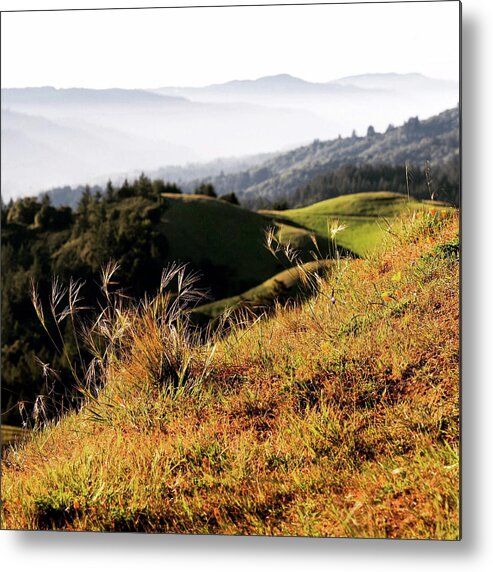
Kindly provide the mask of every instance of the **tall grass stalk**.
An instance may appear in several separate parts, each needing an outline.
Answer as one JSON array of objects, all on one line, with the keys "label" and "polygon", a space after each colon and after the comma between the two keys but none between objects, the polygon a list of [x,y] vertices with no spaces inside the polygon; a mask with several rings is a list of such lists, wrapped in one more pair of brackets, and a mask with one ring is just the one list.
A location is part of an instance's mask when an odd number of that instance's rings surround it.
[{"label": "tall grass stalk", "polygon": [[[190,311],[206,295],[196,287],[198,275],[188,272],[185,264],[172,264],[163,271],[157,294],[153,297],[145,296],[140,302],[130,298],[119,289],[115,278],[119,266],[111,261],[101,269],[101,298],[97,312],[91,317],[87,315],[91,308],[84,306],[82,294],[83,282],[70,280],[68,287],[62,286],[58,278],[53,279],[48,305],[51,320],[47,319],[36,285],[32,283],[32,301],[39,320],[58,354],[66,360],[71,377],[70,384],[77,391],[76,408],[96,402],[110,379],[118,378],[118,382],[136,386],[161,389],[169,396],[178,397],[202,383],[206,377],[215,349],[214,343],[197,359],[198,346],[204,348],[203,337],[191,323]],[[59,418],[63,412],[61,399],[48,384],[48,378],[60,380],[59,373],[53,370],[49,364],[39,361],[47,384],[46,395],[37,398],[31,411],[36,426],[49,419],[48,408],[53,418]],[[72,357],[61,326],[68,318],[76,348],[76,358]],[[113,399],[108,393],[102,402],[111,404]]]}]

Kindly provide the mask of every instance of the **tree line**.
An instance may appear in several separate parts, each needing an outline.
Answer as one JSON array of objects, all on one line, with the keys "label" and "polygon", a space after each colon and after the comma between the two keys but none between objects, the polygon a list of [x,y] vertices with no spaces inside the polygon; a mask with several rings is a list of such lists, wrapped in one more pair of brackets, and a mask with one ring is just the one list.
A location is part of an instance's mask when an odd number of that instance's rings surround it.
[{"label": "tree line", "polygon": [[305,206],[323,200],[347,194],[367,192],[390,191],[404,194],[408,193],[414,197],[422,200],[431,199],[444,201],[458,206],[460,198],[460,161],[458,155],[445,164],[433,168],[428,162],[421,166],[410,164],[400,166],[384,165],[365,165],[361,166],[347,165],[335,170],[331,170],[314,178],[305,185],[298,188],[289,199],[289,207],[293,208]]}]

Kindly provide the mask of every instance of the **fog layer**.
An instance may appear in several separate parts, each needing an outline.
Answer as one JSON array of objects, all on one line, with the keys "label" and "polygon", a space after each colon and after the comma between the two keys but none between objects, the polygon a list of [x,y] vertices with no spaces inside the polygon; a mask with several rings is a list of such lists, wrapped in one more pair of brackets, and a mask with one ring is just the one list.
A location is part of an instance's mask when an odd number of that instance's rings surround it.
[{"label": "fog layer", "polygon": [[155,169],[165,166],[288,149],[313,140],[349,135],[353,129],[363,134],[371,123],[377,130],[384,130],[389,123],[400,124],[411,116],[427,117],[458,104],[458,83],[428,78],[419,74],[372,74],[350,77],[325,83],[312,83],[284,74],[254,80],[238,81],[198,88],[163,87],[156,90],[104,90],[37,88],[2,89],[2,199],[32,194],[60,185],[94,183],[120,172]]}]

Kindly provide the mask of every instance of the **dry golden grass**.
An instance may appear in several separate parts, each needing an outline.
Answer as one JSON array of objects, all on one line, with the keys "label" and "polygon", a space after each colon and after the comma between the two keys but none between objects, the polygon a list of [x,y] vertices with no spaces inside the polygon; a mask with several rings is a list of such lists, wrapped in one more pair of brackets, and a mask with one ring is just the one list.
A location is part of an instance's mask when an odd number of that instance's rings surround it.
[{"label": "dry golden grass", "polygon": [[[102,373],[104,384],[97,397],[89,397],[85,408],[38,432],[25,446],[14,446],[3,459],[2,506],[3,527],[24,529],[113,530],[160,532],[457,539],[459,535],[459,286],[457,213],[429,212],[395,223],[380,251],[364,260],[340,260],[336,271],[320,285],[317,295],[301,306],[277,309],[274,316],[232,328],[228,335],[202,344],[182,330],[173,341],[168,321],[159,321],[159,310],[135,311],[116,352],[106,359]],[[176,361],[163,361],[163,352]]]}]

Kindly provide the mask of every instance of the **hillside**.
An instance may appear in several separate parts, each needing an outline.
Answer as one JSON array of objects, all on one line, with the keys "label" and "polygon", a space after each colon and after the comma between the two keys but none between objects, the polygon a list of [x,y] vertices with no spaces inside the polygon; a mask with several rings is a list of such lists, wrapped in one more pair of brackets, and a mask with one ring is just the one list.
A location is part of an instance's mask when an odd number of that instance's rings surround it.
[{"label": "hillside", "polygon": [[[454,108],[424,121],[413,118],[401,127],[389,127],[386,132],[358,137],[339,138],[326,141],[315,140],[312,144],[282,152],[239,157],[228,157],[208,162],[163,167],[146,171],[148,176],[176,183],[188,194],[203,182],[212,183],[219,195],[234,192],[240,197],[242,204],[250,208],[269,208],[278,203],[287,203],[292,206],[302,206],[339,195],[363,192],[391,191],[405,193],[409,182],[411,194],[420,198],[430,198],[425,164],[429,160],[431,165],[431,186],[440,199],[458,205],[460,196],[459,125],[458,109]],[[72,188],[68,186],[48,191],[53,203],[75,206],[83,191],[83,186]],[[114,172],[111,176],[114,183],[121,184],[125,177],[138,176],[134,169],[123,173]],[[405,172],[406,162],[412,167],[407,182]]]},{"label": "hillside", "polygon": [[[396,193],[382,192],[349,195],[323,201],[304,208],[281,211],[258,211],[280,225],[278,235],[284,244],[291,243],[295,248],[300,246],[299,235],[306,240],[306,232],[313,232],[319,249],[328,253],[327,243],[332,240],[331,232],[335,232],[337,248],[340,256],[353,255],[364,257],[372,254],[379,246],[386,235],[390,224],[397,218],[404,216],[423,216],[431,210],[439,217],[444,217],[454,210],[450,205],[436,201],[421,201]],[[194,319],[199,322],[220,318],[225,311],[235,309],[241,310],[247,308],[254,312],[267,311],[272,308],[275,301],[281,302],[306,296],[313,291],[313,281],[303,279],[316,273],[322,274],[331,272],[332,262],[322,260],[307,262],[302,268],[290,268],[281,272],[260,284],[240,294],[198,306],[193,312]],[[308,250],[311,244],[300,243]],[[312,244],[312,250],[316,252],[316,247]]]},{"label": "hillside", "polygon": [[[129,252],[121,252],[130,263],[137,264],[142,256],[152,254],[152,270],[147,265],[148,261],[142,260],[148,271],[154,273],[143,285],[141,291],[135,289],[141,277],[135,276],[134,293],[143,293],[143,289],[158,285],[161,269],[171,262],[188,263],[191,272],[199,272],[201,277],[200,284],[214,298],[236,294],[269,278],[283,269],[283,262],[275,259],[265,248],[265,233],[273,225],[272,218],[217,199],[199,195],[183,195],[162,193],[157,207],[154,200],[142,197],[130,197],[108,205],[107,219],[119,220],[120,227],[117,231],[129,246]],[[276,233],[283,242],[289,241],[294,247],[305,251],[305,259],[308,259],[308,250],[312,248],[311,231],[294,227],[287,223],[277,223]],[[85,236],[81,235],[67,242],[54,256],[55,260],[74,260],[78,258],[87,263],[94,254]],[[143,225],[155,244],[155,248],[148,252],[137,253],[136,246],[130,247],[133,233],[127,226]],[[97,263],[91,259],[90,264],[97,271]]]},{"label": "hillside", "polygon": [[[174,182],[181,187],[185,186],[192,181],[199,180],[225,173],[231,173],[248,169],[274,155],[272,154],[261,154],[259,155],[243,156],[238,158],[232,157],[221,158],[207,163],[188,163],[183,166],[176,165],[149,170],[147,174],[151,179],[160,179]],[[84,184],[74,187],[67,184],[62,186],[50,189],[39,194],[40,200],[48,194],[51,204],[56,207],[65,205],[75,209],[85,189]],[[91,185],[91,193],[102,192],[109,179],[115,186],[121,186],[125,179],[129,180],[136,179],[142,173],[142,169],[138,170],[129,170],[125,172],[116,172],[107,177],[98,184]]]},{"label": "hillside", "polygon": [[245,204],[256,204],[262,201],[290,200],[298,189],[324,173],[349,165],[383,165],[398,166],[402,168],[402,180],[405,180],[404,165],[408,163],[421,167],[429,160],[434,168],[448,164],[459,156],[459,108],[453,108],[425,120],[411,118],[405,124],[398,127],[390,127],[383,133],[373,133],[362,136],[339,138],[326,141],[315,140],[312,144],[297,148],[277,155],[252,168],[233,174],[227,174],[204,179],[213,184],[219,193],[234,191]]},{"label": "hillside", "polygon": [[[282,269],[282,264],[273,257],[265,247],[265,232],[272,225],[271,218],[216,199],[193,195],[164,195],[164,210],[161,220],[161,230],[166,235],[169,246],[168,256],[170,260],[188,262],[202,273],[206,279],[223,286],[216,286],[215,297],[223,292],[238,293],[271,277]],[[294,227],[288,223],[277,225],[277,233],[282,243],[290,242],[293,247],[305,251],[305,261],[309,257],[308,252],[312,248],[311,231]]]},{"label": "hillside", "polygon": [[267,216],[271,216],[275,220],[298,225],[328,239],[332,228],[343,227],[337,234],[337,243],[339,247],[345,248],[361,256],[371,253],[380,243],[385,235],[390,220],[399,216],[425,212],[430,209],[445,211],[449,209],[448,205],[435,201],[420,201],[402,194],[387,192],[353,194],[319,202],[304,208],[281,211],[261,211]]},{"label": "hillside", "polygon": [[210,320],[220,319],[227,313],[232,312],[241,314],[243,310],[248,309],[253,313],[259,314],[271,311],[275,307],[275,303],[295,302],[312,294],[314,290],[314,284],[306,278],[315,274],[324,275],[330,271],[332,265],[330,261],[322,260],[315,260],[296,267],[291,267],[277,274],[258,285],[238,295],[201,305],[193,309],[192,318],[194,323],[206,323]]},{"label": "hillside", "polygon": [[[67,207],[54,208],[45,200],[21,199],[2,209],[2,421],[17,424],[22,421],[17,403],[22,400],[31,409],[37,394],[49,392],[35,356],[61,373],[53,389],[69,398],[65,380],[68,373],[68,357],[78,353],[69,331],[55,331],[55,335],[64,349],[61,354],[53,348],[31,303],[31,278],[42,294],[50,292],[55,279],[63,293],[63,303],[67,303],[67,293],[61,285],[80,284],[80,293],[90,316],[104,299],[99,289],[102,269],[111,261],[119,261],[115,279],[126,286],[126,295],[140,297],[153,294],[159,286],[163,269],[172,263],[187,264],[188,270],[198,274],[197,286],[203,291],[206,303],[238,295],[268,280],[291,265],[285,256],[274,257],[265,247],[266,231],[272,227],[281,244],[289,242],[300,252],[302,261],[311,260],[313,231],[281,222],[221,200],[197,195],[185,195],[161,192],[172,187],[158,181],[157,186],[144,176],[129,185],[111,189],[104,197],[84,193],[76,212]],[[56,320],[52,316],[47,322],[54,328]],[[328,249],[328,242],[319,237],[319,241]],[[48,304],[45,312],[52,313]]]},{"label": "hillside", "polygon": [[109,341],[96,374],[85,393],[86,403],[79,412],[66,414],[61,421],[36,432],[32,440],[7,452],[2,461],[2,527],[21,529],[287,535],[439,539],[459,538],[459,253],[457,212],[447,211],[443,217],[430,209],[420,217],[405,217],[393,225],[377,253],[365,260],[342,260],[325,280],[321,278],[316,295],[299,307],[279,309],[274,316],[233,326],[228,335],[199,341],[187,329],[187,312],[178,302],[169,309],[167,296],[126,308],[115,322],[112,300],[93,334]]}]

